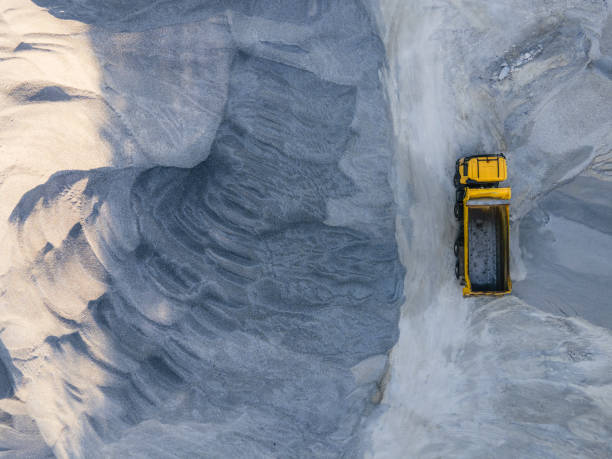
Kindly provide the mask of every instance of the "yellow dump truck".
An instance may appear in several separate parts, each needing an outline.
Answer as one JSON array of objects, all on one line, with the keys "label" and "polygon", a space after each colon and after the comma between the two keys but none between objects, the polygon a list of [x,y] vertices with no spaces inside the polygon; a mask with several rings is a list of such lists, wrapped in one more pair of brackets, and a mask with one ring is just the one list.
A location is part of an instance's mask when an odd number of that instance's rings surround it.
[{"label": "yellow dump truck", "polygon": [[454,245],[454,252],[456,257],[455,274],[463,286],[463,295],[503,295],[511,292],[512,287],[509,270],[509,207],[511,195],[511,188],[499,188],[499,183],[507,179],[507,168],[506,159],[503,154],[480,154],[457,159],[454,181],[456,191],[455,216],[459,222],[459,234]]}]

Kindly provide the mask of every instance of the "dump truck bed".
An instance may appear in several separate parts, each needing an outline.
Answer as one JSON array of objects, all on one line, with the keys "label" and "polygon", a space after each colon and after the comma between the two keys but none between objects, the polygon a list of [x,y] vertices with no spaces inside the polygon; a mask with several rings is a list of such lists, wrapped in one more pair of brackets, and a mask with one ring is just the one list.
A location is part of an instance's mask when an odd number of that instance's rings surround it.
[{"label": "dump truck bed", "polygon": [[503,291],[507,289],[505,285],[506,274],[504,268],[506,261],[505,256],[503,231],[508,227],[504,217],[506,213],[503,206],[489,206],[487,207],[469,207],[468,230],[468,243],[469,251],[468,270],[473,291]]},{"label": "dump truck bed", "polygon": [[461,245],[463,249],[464,263],[460,263],[459,270],[465,281],[464,295],[497,295],[509,293],[511,289],[511,282],[509,272],[509,206],[511,193],[509,188],[497,188],[493,189],[467,189],[465,195],[463,203],[463,241]]}]

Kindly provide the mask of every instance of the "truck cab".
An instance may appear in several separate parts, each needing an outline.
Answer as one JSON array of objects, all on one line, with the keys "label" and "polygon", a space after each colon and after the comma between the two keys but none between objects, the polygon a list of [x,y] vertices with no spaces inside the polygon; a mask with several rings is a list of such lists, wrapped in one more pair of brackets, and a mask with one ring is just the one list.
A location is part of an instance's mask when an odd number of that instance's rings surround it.
[{"label": "truck cab", "polygon": [[459,223],[459,233],[454,245],[454,252],[456,257],[455,274],[463,286],[463,296],[482,295],[503,295],[511,292],[512,286],[509,271],[509,210],[511,195],[511,188],[499,188],[500,182],[507,180],[507,168],[506,159],[503,154],[482,154],[460,158],[456,163],[454,182],[456,190],[456,199],[454,213]]},{"label": "truck cab", "polygon": [[499,183],[507,179],[507,168],[505,156],[502,154],[488,155],[484,154],[470,156],[458,159],[456,164],[455,187],[464,186],[486,186],[497,187]]}]

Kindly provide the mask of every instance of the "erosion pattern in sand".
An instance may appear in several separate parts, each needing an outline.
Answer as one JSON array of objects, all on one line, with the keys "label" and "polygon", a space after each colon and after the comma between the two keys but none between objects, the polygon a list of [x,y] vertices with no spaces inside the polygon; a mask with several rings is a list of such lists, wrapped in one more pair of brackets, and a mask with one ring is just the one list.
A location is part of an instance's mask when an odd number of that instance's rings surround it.
[{"label": "erosion pattern in sand", "polygon": [[[354,2],[155,2],[38,2],[50,12],[24,1],[14,1],[2,13],[5,42],[1,63],[14,74],[2,73],[6,105],[3,129],[11,156],[4,170],[23,165],[20,194],[6,211],[5,248],[10,255],[2,280],[2,339],[13,379],[3,384],[13,397],[5,400],[1,447],[26,454],[24,435],[39,442],[38,454],[124,456],[136,453],[151,457],[204,453],[210,457],[333,457],[358,449],[360,423],[375,401],[389,350],[397,340],[403,273],[395,243],[393,201],[388,178],[391,165],[391,133],[379,74],[385,50],[365,9]],[[51,80],[45,71],[77,53],[87,55],[84,82],[69,79],[79,68],[67,66]],[[38,143],[37,160],[20,160],[30,149],[18,147],[23,138]],[[36,422],[26,430],[12,419],[18,415]],[[70,160],[74,150],[88,161]]]}]

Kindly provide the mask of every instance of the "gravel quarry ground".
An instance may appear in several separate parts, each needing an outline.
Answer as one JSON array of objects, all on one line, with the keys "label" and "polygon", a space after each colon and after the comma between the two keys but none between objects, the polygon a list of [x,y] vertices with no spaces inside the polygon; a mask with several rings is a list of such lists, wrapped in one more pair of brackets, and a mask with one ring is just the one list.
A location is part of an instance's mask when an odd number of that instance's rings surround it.
[{"label": "gravel quarry ground", "polygon": [[[87,0],[3,0],[0,10],[0,327],[0,454],[10,457],[594,457],[612,457],[612,14],[606,1],[440,0],[319,1]],[[512,192],[511,235],[513,294],[499,299],[464,299],[454,276],[453,168],[457,157],[476,151],[506,151]]]}]

